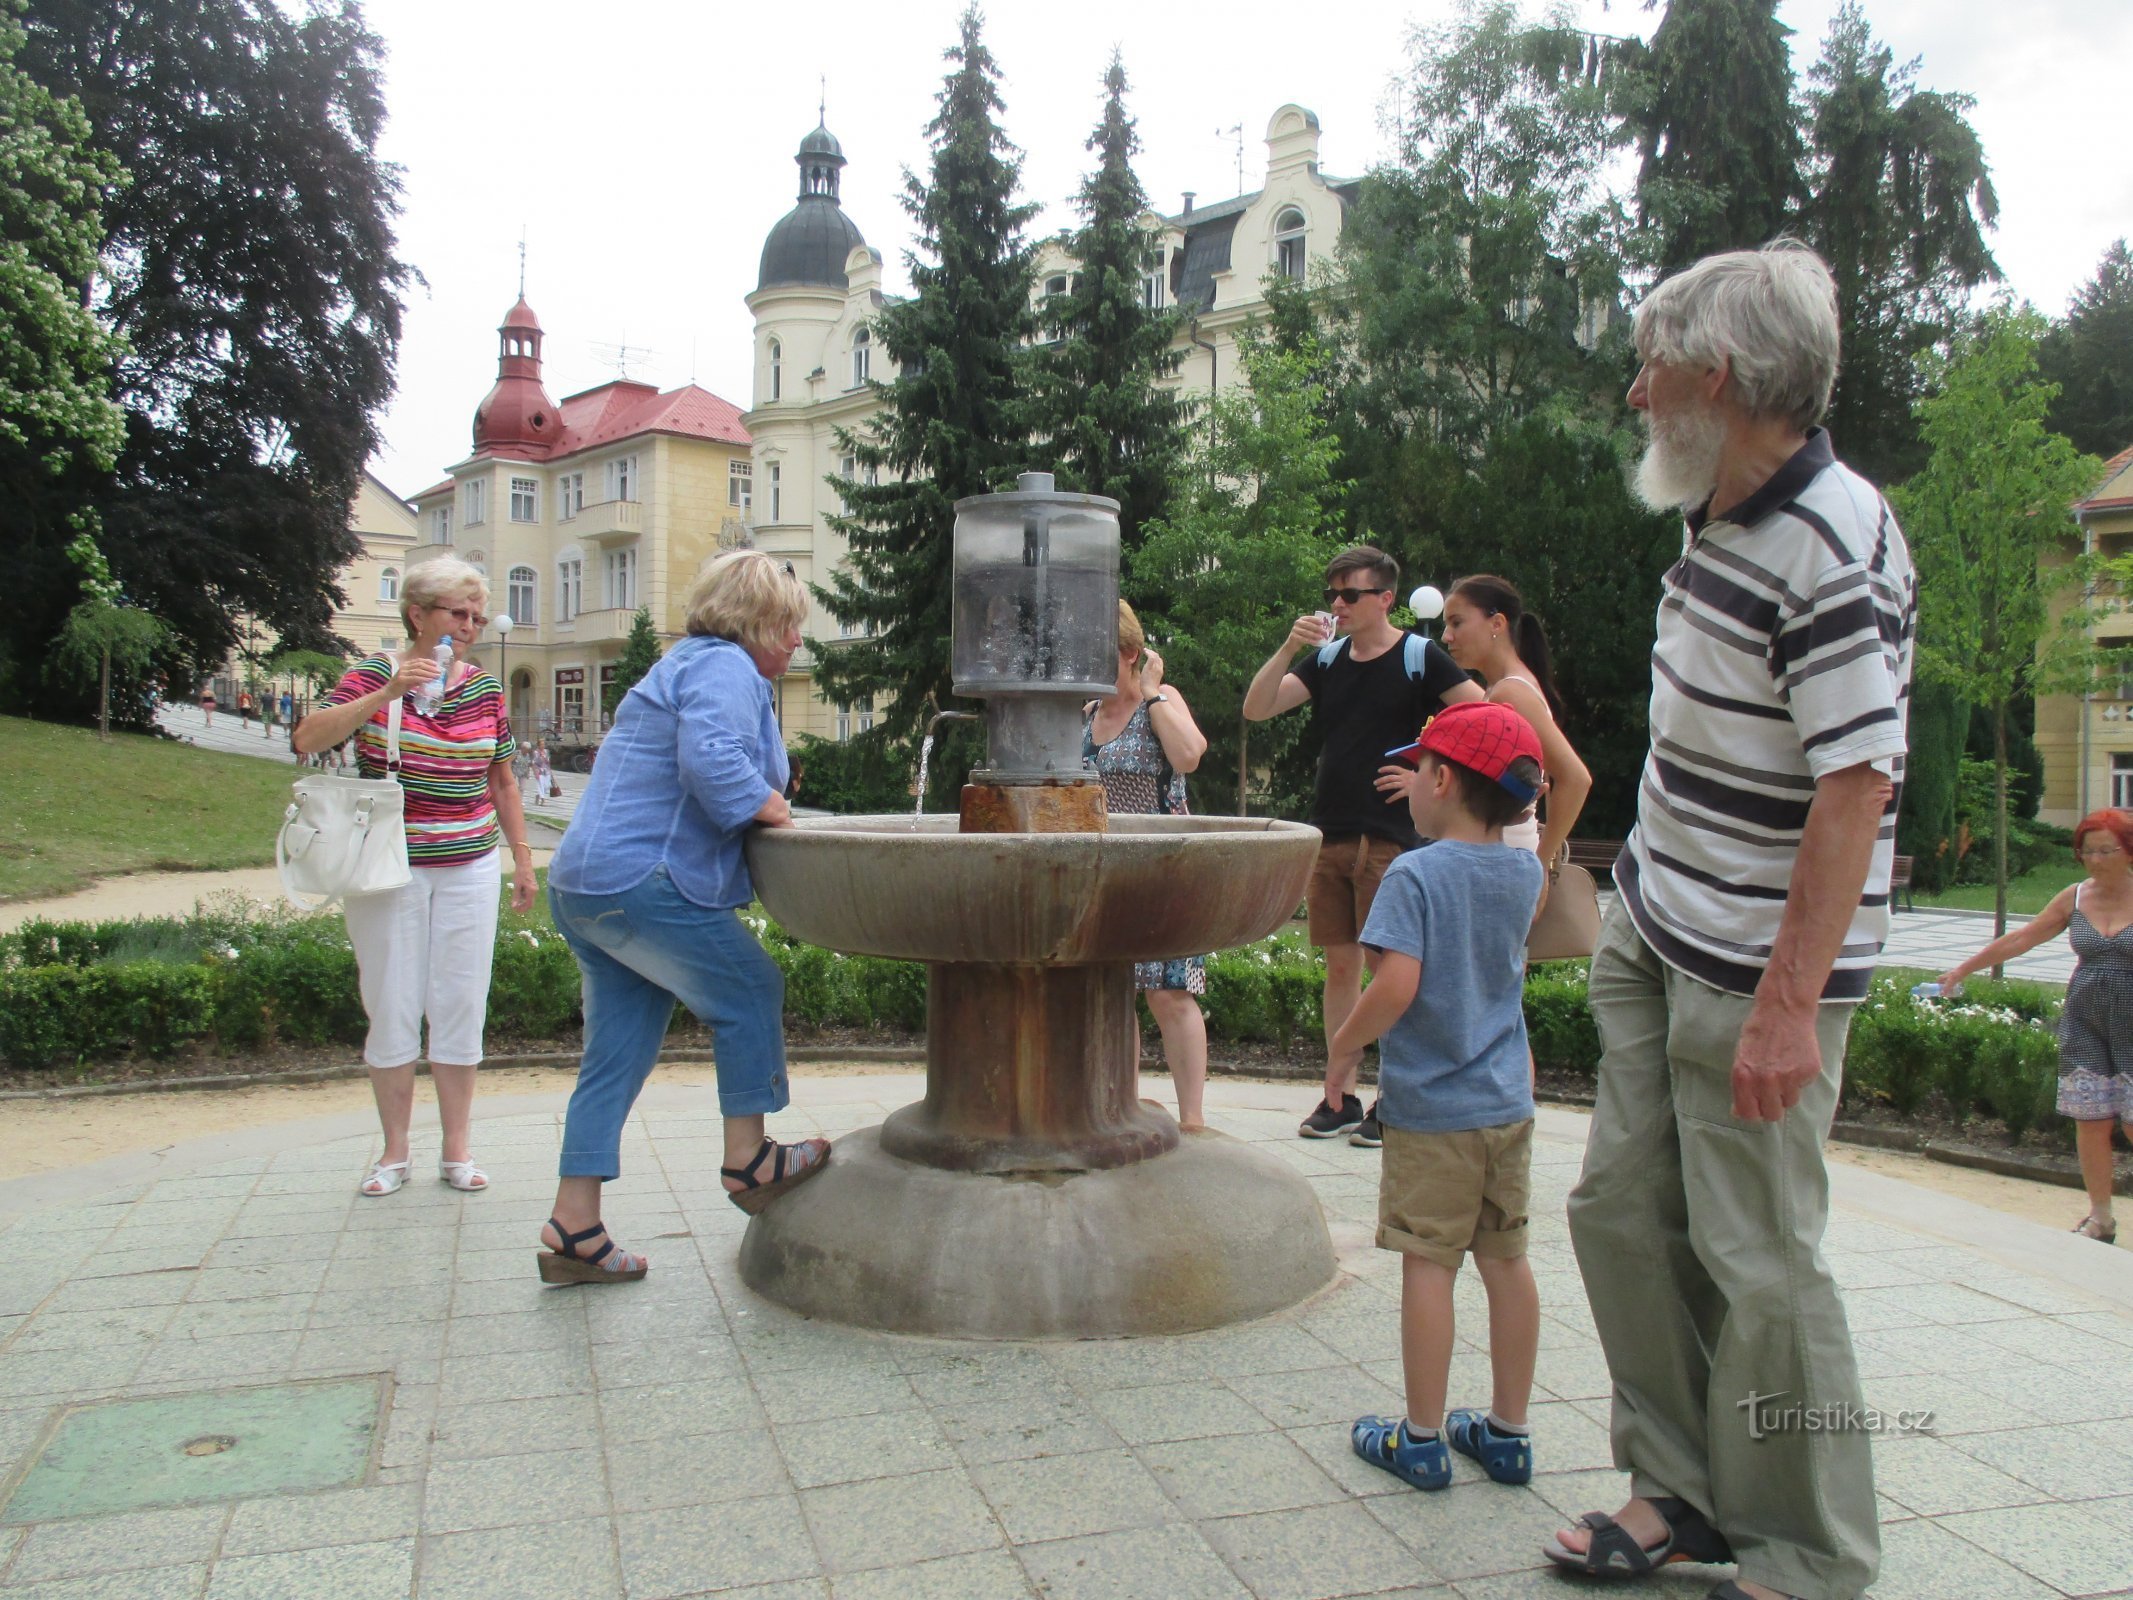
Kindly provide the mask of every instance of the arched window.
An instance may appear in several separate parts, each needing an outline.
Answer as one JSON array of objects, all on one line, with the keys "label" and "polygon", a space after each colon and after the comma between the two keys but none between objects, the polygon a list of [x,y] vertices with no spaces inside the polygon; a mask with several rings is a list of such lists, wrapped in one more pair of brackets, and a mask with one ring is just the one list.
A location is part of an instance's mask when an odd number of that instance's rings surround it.
[{"label": "arched window", "polygon": [[395,602],[399,599],[400,575],[398,569],[388,566],[380,573],[379,588],[379,598],[381,602]]},{"label": "arched window", "polygon": [[523,625],[537,623],[536,596],[537,573],[530,567],[521,565],[511,568],[508,575],[507,610],[516,623]]},{"label": "arched window", "polygon": [[852,343],[852,387],[856,388],[866,384],[870,374],[871,340],[869,330],[863,326],[854,331]]},{"label": "arched window", "polygon": [[470,553],[466,558],[469,565],[486,578],[487,572],[485,553],[479,550]]},{"label": "arched window", "polygon": [[1301,211],[1292,207],[1279,214],[1275,227],[1275,262],[1277,270],[1286,278],[1300,282],[1306,277],[1306,219]]},{"label": "arched window", "polygon": [[769,400],[775,402],[781,398],[782,381],[782,347],[780,341],[772,339],[768,345],[769,365]]}]

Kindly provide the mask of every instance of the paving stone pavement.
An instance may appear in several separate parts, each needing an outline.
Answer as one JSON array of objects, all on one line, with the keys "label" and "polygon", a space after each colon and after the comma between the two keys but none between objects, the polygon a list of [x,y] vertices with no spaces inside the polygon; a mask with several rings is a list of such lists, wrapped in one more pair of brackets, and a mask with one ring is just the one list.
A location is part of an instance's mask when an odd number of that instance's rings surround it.
[{"label": "paving stone pavement", "polygon": [[[1546,1316],[1534,1415],[1539,1472],[1529,1489],[1496,1487],[1461,1460],[1452,1489],[1425,1496],[1356,1461],[1346,1439],[1354,1415],[1400,1406],[1396,1259],[1371,1247],[1377,1152],[1294,1138],[1308,1089],[1222,1081],[1210,1093],[1213,1125],[1289,1161],[1317,1187],[1342,1256],[1339,1284],[1286,1314],[1198,1336],[1118,1342],[974,1344],[885,1336],[802,1320],[751,1294],[736,1277],[742,1215],[721,1197],[719,1119],[711,1090],[655,1086],[641,1103],[607,1207],[618,1236],[655,1262],[642,1284],[545,1290],[529,1257],[551,1188],[560,1099],[478,1100],[478,1151],[496,1183],[486,1195],[457,1195],[426,1172],[384,1201],[354,1194],[374,1138],[365,1118],[315,1119],[0,1187],[0,1497],[10,1496],[69,1410],[111,1398],[379,1376],[387,1403],[366,1464],[344,1487],[23,1523],[0,1506],[0,1599],[236,1597],[647,1600],[714,1593],[760,1600],[1417,1596],[1495,1600],[1583,1593],[1545,1570],[1539,1543],[1554,1526],[1624,1494],[1607,1441],[1607,1381],[1562,1221],[1581,1152],[1582,1117],[1544,1111],[1536,1151],[1533,1257]],[[2133,1256],[1841,1166],[1828,1255],[1847,1292],[1870,1404],[1935,1412],[1937,1432],[1878,1442],[1886,1600],[2126,1593],[2133,1569]],[[918,1076],[800,1077],[779,1135],[842,1134],[917,1096]],[[1484,1308],[1471,1273],[1461,1281],[1454,1403],[1485,1401]],[[1641,1593],[1698,1597],[1719,1575],[1675,1567]]]}]

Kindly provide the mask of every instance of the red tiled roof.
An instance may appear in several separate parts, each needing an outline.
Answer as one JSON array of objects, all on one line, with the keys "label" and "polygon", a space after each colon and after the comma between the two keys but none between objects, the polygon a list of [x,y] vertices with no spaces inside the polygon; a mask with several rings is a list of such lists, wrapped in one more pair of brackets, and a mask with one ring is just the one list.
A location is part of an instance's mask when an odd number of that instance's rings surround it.
[{"label": "red tiled roof", "polygon": [[2075,504],[2075,510],[2096,510],[2109,509],[2131,503],[2126,497],[2099,498],[2100,492],[2133,465],[2133,445],[2129,445],[2106,462],[2102,473],[2091,495]]},{"label": "red tiled roof", "polygon": [[448,478],[419,492],[410,498],[410,503],[417,502],[451,490],[455,487],[456,479]]},{"label": "red tiled roof", "polygon": [[549,460],[645,433],[667,433],[746,446],[752,442],[738,407],[699,386],[689,385],[663,394],[647,383],[619,380],[564,398],[559,407],[564,430]]}]

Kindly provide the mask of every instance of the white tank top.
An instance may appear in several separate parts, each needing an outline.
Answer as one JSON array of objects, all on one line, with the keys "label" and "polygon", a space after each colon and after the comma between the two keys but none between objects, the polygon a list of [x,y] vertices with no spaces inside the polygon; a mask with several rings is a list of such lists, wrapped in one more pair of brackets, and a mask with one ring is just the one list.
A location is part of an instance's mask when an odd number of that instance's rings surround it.
[{"label": "white tank top", "polygon": [[[1503,842],[1514,847],[1527,849],[1539,855],[1542,834],[1536,813],[1530,811],[1525,818],[1506,827],[1503,832]],[[1537,694],[1542,694],[1539,686],[1534,680],[1522,673],[1510,673],[1503,676],[1498,682],[1516,681],[1525,684]]]}]

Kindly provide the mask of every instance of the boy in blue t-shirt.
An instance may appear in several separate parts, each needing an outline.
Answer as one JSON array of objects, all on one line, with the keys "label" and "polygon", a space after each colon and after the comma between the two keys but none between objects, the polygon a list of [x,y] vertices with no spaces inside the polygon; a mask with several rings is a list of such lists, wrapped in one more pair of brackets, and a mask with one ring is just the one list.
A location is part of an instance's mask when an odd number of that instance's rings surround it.
[{"label": "boy in blue t-shirt", "polygon": [[[1532,851],[1502,843],[1503,828],[1530,810],[1542,784],[1539,738],[1523,716],[1500,703],[1468,702],[1449,707],[1426,724],[1417,742],[1388,756],[1418,766],[1409,801],[1416,829],[1435,843],[1397,858],[1381,885],[1359,941],[1380,956],[1374,979],[1331,1043],[1335,1067],[1379,1041],[1379,1114],[1384,1134],[1377,1244],[1402,1253],[1401,1332],[1407,1403],[1406,1418],[1363,1417],[1353,1427],[1356,1454],[1422,1489],[1442,1489],[1452,1480],[1448,1448],[1472,1457],[1499,1483],[1525,1484],[1533,1471],[1527,1412],[1536,1360],[1540,1304],[1525,1248],[1534,1103],[1522,1001],[1525,943],[1542,893],[1544,870]],[[1488,1300],[1493,1386],[1491,1410],[1445,1410],[1454,1335],[1453,1289],[1458,1268],[1472,1253]]]}]

